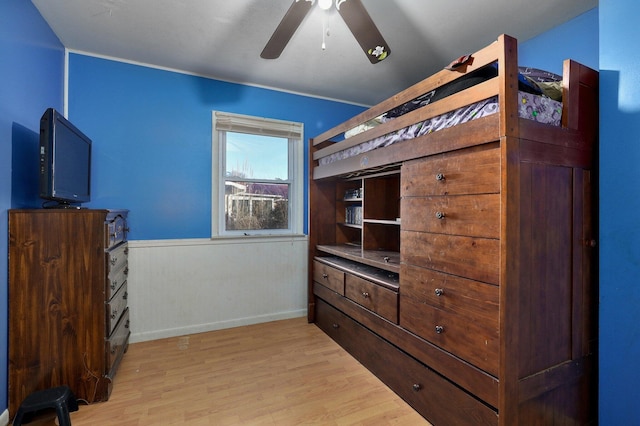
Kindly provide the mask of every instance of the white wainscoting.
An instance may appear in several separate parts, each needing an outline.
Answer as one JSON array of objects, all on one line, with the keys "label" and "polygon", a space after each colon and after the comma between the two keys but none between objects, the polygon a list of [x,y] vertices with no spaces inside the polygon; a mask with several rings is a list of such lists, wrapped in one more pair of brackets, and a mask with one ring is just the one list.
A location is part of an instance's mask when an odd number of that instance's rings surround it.
[{"label": "white wainscoting", "polygon": [[307,264],[308,240],[306,236],[291,237],[271,238],[214,239],[130,241],[128,287],[131,327],[131,342],[136,342],[196,333],[275,320],[307,316]]}]

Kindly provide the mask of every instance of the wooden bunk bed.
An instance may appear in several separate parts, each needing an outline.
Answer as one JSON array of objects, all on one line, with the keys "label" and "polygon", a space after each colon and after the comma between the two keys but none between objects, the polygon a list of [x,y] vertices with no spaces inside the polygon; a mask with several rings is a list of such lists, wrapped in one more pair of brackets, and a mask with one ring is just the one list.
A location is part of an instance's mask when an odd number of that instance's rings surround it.
[{"label": "wooden bunk bed", "polygon": [[[522,118],[523,104],[539,102],[521,94],[516,40],[503,34],[497,41],[313,139],[310,144],[309,321],[317,324],[433,424],[505,425],[590,424],[597,420],[596,353],[597,285],[595,275],[596,180],[595,175],[598,127],[598,72],[570,60],[564,61],[559,125],[541,123],[534,117]],[[427,127],[451,113],[491,98],[493,113],[434,131]],[[420,103],[426,94],[463,83],[465,88],[427,103]],[[477,81],[470,78],[491,68],[497,76]],[[398,109],[406,113],[385,121],[380,118]],[[344,133],[358,127],[366,129],[346,139]],[[392,143],[383,139],[403,134]]]}]

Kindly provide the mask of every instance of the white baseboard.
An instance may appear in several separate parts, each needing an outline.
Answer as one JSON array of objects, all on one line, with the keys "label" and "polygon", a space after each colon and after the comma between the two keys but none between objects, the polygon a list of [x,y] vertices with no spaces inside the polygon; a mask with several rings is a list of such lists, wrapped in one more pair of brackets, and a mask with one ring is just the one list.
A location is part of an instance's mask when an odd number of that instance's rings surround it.
[{"label": "white baseboard", "polygon": [[9,414],[8,409],[5,409],[0,415],[0,426],[8,426],[9,424]]},{"label": "white baseboard", "polygon": [[235,319],[206,324],[202,324],[163,330],[156,330],[151,332],[139,333],[132,332],[130,339],[130,343],[140,342],[187,335],[230,328],[267,322],[295,318],[307,316],[307,309],[293,311],[277,313],[266,315]]}]

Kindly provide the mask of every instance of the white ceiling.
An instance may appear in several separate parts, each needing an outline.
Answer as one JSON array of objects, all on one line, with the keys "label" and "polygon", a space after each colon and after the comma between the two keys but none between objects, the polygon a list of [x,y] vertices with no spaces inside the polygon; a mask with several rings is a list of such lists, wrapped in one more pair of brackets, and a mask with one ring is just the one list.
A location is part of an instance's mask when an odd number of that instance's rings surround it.
[{"label": "white ceiling", "polygon": [[[172,69],[228,81],[257,85],[366,105],[373,105],[437,71],[455,58],[483,47],[505,33],[524,41],[598,6],[598,0],[361,0],[390,46],[391,52],[389,58],[377,64],[371,64],[335,10],[324,12],[315,5],[280,57],[274,60],[260,59],[261,50],[294,0],[31,0],[67,49]],[[326,38],[326,50],[321,50],[324,20],[328,24],[330,36]]]}]

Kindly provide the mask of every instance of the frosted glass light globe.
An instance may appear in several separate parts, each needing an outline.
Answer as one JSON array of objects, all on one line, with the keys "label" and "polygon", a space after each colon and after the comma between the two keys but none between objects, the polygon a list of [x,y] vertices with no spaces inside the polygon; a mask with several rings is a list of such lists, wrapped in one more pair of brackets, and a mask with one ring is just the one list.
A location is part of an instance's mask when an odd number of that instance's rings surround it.
[{"label": "frosted glass light globe", "polygon": [[328,10],[332,5],[332,0],[319,0],[318,2],[318,6],[322,9],[324,10]]}]

